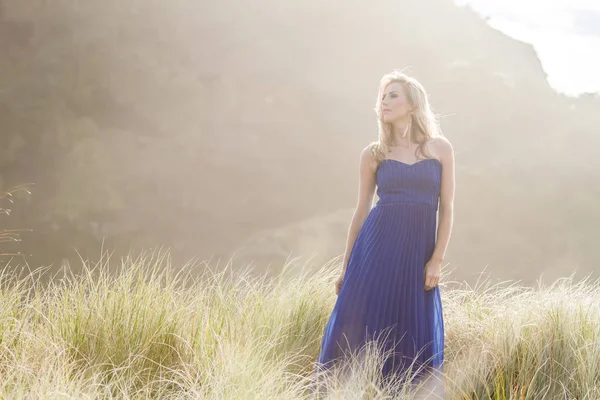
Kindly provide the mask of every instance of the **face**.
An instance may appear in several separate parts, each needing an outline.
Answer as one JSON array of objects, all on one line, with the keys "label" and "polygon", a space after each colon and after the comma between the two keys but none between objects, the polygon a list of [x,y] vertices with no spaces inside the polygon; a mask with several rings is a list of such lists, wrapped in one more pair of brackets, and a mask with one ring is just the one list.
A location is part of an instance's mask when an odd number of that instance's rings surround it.
[{"label": "face", "polygon": [[382,95],[381,107],[383,122],[390,123],[397,121],[401,121],[409,118],[412,108],[407,98],[403,85],[397,82],[394,82],[387,85]]}]

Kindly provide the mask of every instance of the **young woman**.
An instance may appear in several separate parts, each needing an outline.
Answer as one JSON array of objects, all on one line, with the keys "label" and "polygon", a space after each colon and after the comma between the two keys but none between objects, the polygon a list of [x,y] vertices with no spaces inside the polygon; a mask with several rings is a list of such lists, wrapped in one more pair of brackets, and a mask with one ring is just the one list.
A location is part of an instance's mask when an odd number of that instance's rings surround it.
[{"label": "young woman", "polygon": [[[454,158],[452,145],[441,133],[423,87],[417,80],[398,71],[392,71],[381,79],[376,107],[379,129],[378,141],[371,143],[362,150],[359,167],[360,173],[358,204],[354,213],[349,230],[342,272],[335,285],[337,300],[326,327],[317,364],[317,370],[328,369],[349,350],[359,350],[368,339],[378,339],[391,357],[387,358],[382,371],[383,377],[406,373],[441,372],[444,355],[444,326],[440,293],[438,286],[441,267],[452,231],[454,188]],[[376,186],[379,199],[375,207],[371,208]],[[436,215],[439,209],[439,223]]]}]

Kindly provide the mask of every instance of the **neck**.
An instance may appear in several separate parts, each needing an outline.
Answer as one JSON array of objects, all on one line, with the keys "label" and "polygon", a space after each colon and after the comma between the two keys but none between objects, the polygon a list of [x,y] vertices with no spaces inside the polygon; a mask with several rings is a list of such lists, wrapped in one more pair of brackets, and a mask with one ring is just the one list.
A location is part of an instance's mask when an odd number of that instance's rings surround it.
[{"label": "neck", "polygon": [[407,146],[411,143],[412,139],[411,136],[411,132],[412,128],[409,121],[400,121],[392,124],[392,142],[396,144]]}]

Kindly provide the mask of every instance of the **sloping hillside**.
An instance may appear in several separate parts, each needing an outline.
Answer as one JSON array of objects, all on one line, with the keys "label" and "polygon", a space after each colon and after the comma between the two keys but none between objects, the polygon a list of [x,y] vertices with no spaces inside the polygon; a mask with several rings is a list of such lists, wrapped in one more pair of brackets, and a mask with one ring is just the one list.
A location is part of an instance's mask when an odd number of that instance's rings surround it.
[{"label": "sloping hillside", "polygon": [[[536,276],[543,271],[568,271],[573,264],[589,270],[600,260],[591,244],[600,216],[594,205],[599,191],[598,162],[592,157],[599,142],[600,101],[592,96],[574,101],[551,91],[532,48],[496,32],[470,10],[455,7],[450,0],[382,1],[367,7],[336,0],[315,2],[237,1],[204,2],[114,1],[77,3],[57,1],[51,7],[44,1],[0,2],[0,44],[3,78],[0,99],[1,148],[0,173],[4,186],[24,182],[37,182],[32,204],[20,206],[10,223],[35,229],[23,242],[41,263],[75,255],[72,247],[96,257],[102,239],[120,251],[163,245],[172,247],[176,258],[223,256],[266,229],[281,229],[309,218],[353,207],[356,198],[357,168],[359,150],[377,135],[373,109],[379,77],[390,69],[408,66],[427,88],[444,129],[457,151],[456,225],[448,260],[467,274],[487,265],[500,274]],[[327,238],[335,250],[345,241],[345,227]],[[287,236],[291,247],[301,241],[310,249],[305,236]]]}]

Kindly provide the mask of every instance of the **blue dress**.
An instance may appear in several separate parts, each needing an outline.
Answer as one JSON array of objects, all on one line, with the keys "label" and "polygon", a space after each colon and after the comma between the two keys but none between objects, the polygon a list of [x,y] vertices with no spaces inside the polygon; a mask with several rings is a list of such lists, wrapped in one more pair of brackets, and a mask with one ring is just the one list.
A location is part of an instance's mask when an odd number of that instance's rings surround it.
[{"label": "blue dress", "polygon": [[408,368],[419,366],[426,371],[442,371],[444,344],[444,327],[439,287],[426,291],[424,287],[424,266],[433,254],[436,238],[438,201],[440,192],[442,165],[439,160],[432,158],[409,164],[393,159],[385,159],[377,165],[376,175],[378,202],[370,211],[360,230],[352,248],[342,286],[325,330],[315,372],[330,368],[349,350],[358,350],[369,339],[378,338],[384,345],[383,349],[393,353],[383,365],[382,375],[385,379],[391,373],[415,372]]}]

